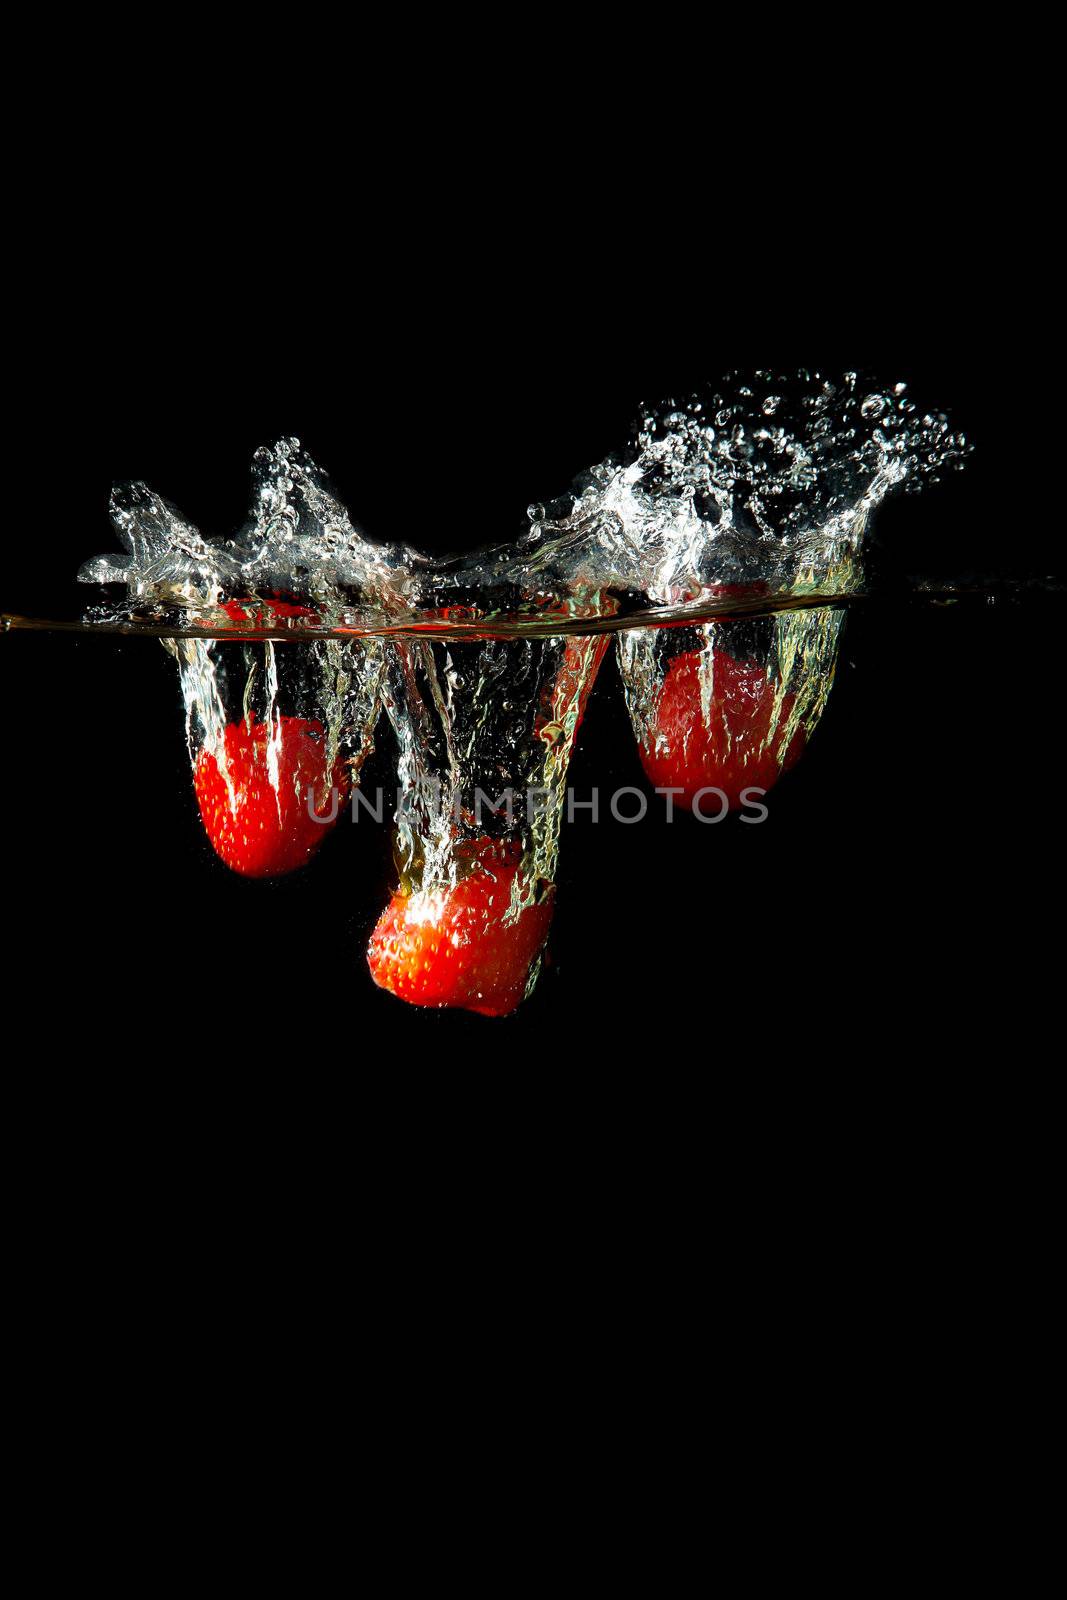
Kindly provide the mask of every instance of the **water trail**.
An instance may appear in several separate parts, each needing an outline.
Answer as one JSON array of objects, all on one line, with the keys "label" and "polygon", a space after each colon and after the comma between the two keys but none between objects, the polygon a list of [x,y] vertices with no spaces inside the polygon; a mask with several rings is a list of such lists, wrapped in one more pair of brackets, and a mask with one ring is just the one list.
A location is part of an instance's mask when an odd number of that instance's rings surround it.
[{"label": "water trail", "polygon": [[[298,440],[284,439],[254,456],[252,515],[234,537],[210,541],[144,484],[116,490],[111,510],[124,552],[85,563],[80,578],[125,589],[88,613],[100,625],[143,624],[205,635],[169,643],[180,665],[194,771],[205,752],[217,762],[235,808],[234,750],[247,766],[251,739],[273,794],[280,828],[293,811],[283,784],[306,780],[310,731],[324,738],[315,770],[329,776],[340,758],[354,778],[371,743],[378,707],[384,703],[397,739],[399,893],[379,926],[376,980],[414,999],[445,944],[470,981],[458,999],[438,981],[429,1003],[507,1010],[532,978],[550,914],[567,771],[586,700],[612,628],[632,617],[672,624],[619,631],[618,650],[629,714],[650,782],[670,786],[694,809],[709,788],[735,807],[750,787],[763,791],[795,763],[826,707],[839,644],[843,603],[862,589],[864,544],[872,514],[890,491],[914,489],[963,464],[971,447],[941,412],[920,412],[903,384],[805,371],[788,374],[734,374],[721,387],[643,410],[628,442],[550,505],[532,505],[520,537],[449,558],[374,543],[361,532]],[[492,940],[506,928],[522,972],[501,976]],[[454,634],[344,639],[343,632],[368,627]],[[261,643],[235,641],[258,630],[271,636]]]},{"label": "water trail", "polygon": [[283,780],[294,789],[307,775],[307,763],[284,760],[285,731],[295,720],[303,728],[324,730],[324,769],[331,774],[342,761],[347,779],[356,776],[370,748],[380,705],[384,653],[378,640],[317,640],[311,643],[226,642],[227,624],[240,629],[255,620],[328,618],[340,605],[342,582],[372,593],[389,565],[383,551],[362,537],[312,461],[296,440],[284,440],[254,457],[252,515],[234,538],[210,541],[158,495],[140,483],[115,489],[110,511],[126,555],[101,557],[86,564],[79,576],[86,581],[124,584],[126,593],[116,613],[179,615],[206,636],[163,640],[178,662],[193,772],[209,756],[224,782],[231,812],[236,815],[239,798],[232,771],[233,728],[244,723],[272,794],[280,827],[285,807],[303,804],[302,794],[282,795]]},{"label": "water trail", "polygon": [[[834,381],[814,371],[785,375],[757,372],[722,389],[643,411],[628,451],[592,469],[558,527],[577,526],[597,517],[614,516],[641,553],[641,584],[652,599],[669,605],[734,593],[850,594],[862,584],[864,543],[872,513],[894,488],[915,489],[964,463],[970,447],[942,413],[920,413],[903,384],[874,385],[849,372]],[[702,786],[721,787],[734,804],[746,778],[765,788],[795,759],[825,709],[834,674],[842,612],[821,608],[751,624],[712,621],[695,630],[621,633],[618,648],[625,693],[640,753],[651,776],[669,786],[676,780],[688,799]]]}]

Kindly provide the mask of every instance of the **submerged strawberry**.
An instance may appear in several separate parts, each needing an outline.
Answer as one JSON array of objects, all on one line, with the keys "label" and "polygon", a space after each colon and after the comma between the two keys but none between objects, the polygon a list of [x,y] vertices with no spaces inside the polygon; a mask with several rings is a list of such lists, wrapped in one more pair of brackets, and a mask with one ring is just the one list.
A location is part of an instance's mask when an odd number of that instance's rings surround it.
[{"label": "submerged strawberry", "polygon": [[235,623],[256,625],[267,627],[284,620],[299,618],[315,618],[316,612],[307,606],[288,602],[278,597],[270,598],[259,597],[234,599],[223,602],[221,608]]},{"label": "submerged strawberry", "polygon": [[524,997],[530,970],[544,943],[552,916],[552,895],[512,913],[512,893],[521,869],[516,853],[484,839],[475,849],[472,870],[453,887],[410,893],[397,892],[377,923],[368,948],[368,963],[375,983],[410,1003],[421,1006],[462,1008],[494,1017],[512,1012]]},{"label": "submerged strawberry", "polygon": [[[282,716],[274,726],[245,720],[225,728],[225,776],[212,752],[201,751],[194,768],[194,786],[203,823],[214,850],[232,870],[253,878],[286,874],[304,865],[318,848],[333,822],[318,821],[309,814],[308,789],[317,815],[326,818],[332,813],[331,788],[343,796],[348,786],[347,768],[338,760],[331,775],[326,773],[326,738],[321,722]],[[272,752],[270,746],[272,731],[276,737],[277,789],[271,781]]]},{"label": "submerged strawberry", "polygon": [[[786,692],[776,704],[776,687],[758,663],[738,660],[721,649],[695,650],[680,655],[671,662],[656,706],[652,738],[638,747],[646,774],[655,787],[682,789],[676,803],[690,809],[700,789],[719,789],[726,795],[731,810],[742,806],[742,792],[750,787],[769,791],[782,772],[790,770],[801,754],[806,732],[799,726],[783,749],[787,726],[795,696]],[[710,795],[700,800],[700,810],[710,817],[717,798]]]}]

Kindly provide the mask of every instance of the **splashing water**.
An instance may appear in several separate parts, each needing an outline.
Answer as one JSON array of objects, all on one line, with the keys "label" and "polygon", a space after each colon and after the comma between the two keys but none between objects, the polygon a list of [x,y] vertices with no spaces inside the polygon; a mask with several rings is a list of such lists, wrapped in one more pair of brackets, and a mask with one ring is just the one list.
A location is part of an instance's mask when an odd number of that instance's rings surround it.
[{"label": "splashing water", "polygon": [[[629,452],[592,469],[559,528],[612,519],[632,548],[641,583],[653,599],[668,604],[761,591],[847,594],[861,583],[863,542],[871,514],[890,490],[936,480],[943,469],[962,465],[970,448],[942,414],[919,414],[904,385],[865,384],[851,371],[835,381],[808,371],[785,377],[759,371],[721,391],[642,411]],[[627,705],[646,772],[665,788],[678,781],[685,804],[704,788],[720,792],[734,809],[748,784],[766,790],[791,763],[825,710],[835,668],[843,613],[822,607],[753,623],[707,622],[692,630],[620,632],[618,652]],[[732,686],[716,696],[716,677]]]},{"label": "splashing water", "polygon": [[748,377],[737,373],[725,389],[642,410],[629,449],[590,469],[567,504],[529,509],[535,536],[592,534],[608,562],[600,568],[664,601],[690,600],[728,585],[795,590],[851,587],[859,577],[859,558],[870,513],[896,487],[915,489],[964,462],[971,448],[942,413],[919,414],[904,384],[876,385],[849,371],[836,381],[806,370],[788,377],[760,371]]},{"label": "splashing water", "polygon": [[141,482],[115,488],[111,500],[111,518],[127,554],[102,556],[85,563],[78,575],[81,582],[125,583],[130,601],[147,602],[161,608],[173,604],[190,611],[202,626],[212,622],[225,631],[228,623],[241,623],[234,604],[240,597],[297,592],[305,598],[309,620],[316,605],[329,609],[346,589],[375,593],[399,572],[404,557],[365,539],[331,491],[322,472],[295,438],[257,450],[253,459],[253,508],[248,522],[234,538],[208,541],[172,506]]},{"label": "splashing water", "polygon": [[373,735],[380,711],[384,656],[378,640],[349,641],[321,640],[287,649],[268,639],[262,643],[183,638],[162,641],[178,663],[186,721],[186,739],[194,772],[205,753],[215,760],[232,805],[237,803],[227,747],[227,729],[239,724],[266,729],[265,754],[267,779],[280,804],[283,719],[295,717],[322,725],[324,769],[332,773],[341,763],[348,783],[354,783],[373,745]]},{"label": "splashing water", "polygon": [[[558,611],[562,623],[627,616],[636,597],[658,605],[696,603],[728,593],[846,593],[860,579],[859,559],[869,515],[892,489],[914,490],[964,463],[971,447],[940,412],[920,414],[903,384],[879,385],[848,372],[834,382],[815,372],[780,377],[762,371],[708,393],[643,411],[627,448],[584,473],[570,496],[528,509],[529,526],[519,539],[454,558],[428,558],[409,547],[374,544],[356,526],[298,440],[287,439],[255,453],[253,511],[244,528],[230,540],[208,540],[143,483],[115,490],[111,513],[127,554],[98,557],[81,568],[82,581],[126,585],[126,603],[94,608],[92,620],[138,619],[163,623],[176,612],[186,624],[220,633],[278,624],[297,637],[336,626],[385,630],[402,623],[460,630],[470,619],[540,621]],[[236,601],[265,596],[267,606],[240,611]],[[452,614],[440,615],[446,594]]]},{"label": "splashing water", "polygon": [[529,903],[554,882],[567,769],[589,692],[608,643],[607,638],[560,637],[486,642],[397,641],[389,646],[385,703],[397,736],[400,804],[397,820],[397,859],[403,878],[431,890],[456,884],[457,851],[484,838],[521,843],[525,872],[515,887],[516,904]]},{"label": "splashing water", "polygon": [[[370,747],[379,713],[384,658],[379,640],[317,639],[285,653],[272,642],[225,642],[257,619],[314,618],[336,606],[341,585],[371,590],[388,570],[386,555],[360,535],[297,440],[283,440],[272,449],[257,450],[253,465],[253,513],[245,529],[232,540],[208,541],[171,506],[142,483],[114,490],[110,514],[127,554],[90,560],[78,575],[84,581],[126,584],[128,611],[180,616],[206,637],[186,636],[162,641],[178,662],[190,756],[203,811],[203,785],[216,775],[224,790],[232,829],[242,826],[242,805],[253,812],[257,830],[265,826],[257,783],[260,778],[271,794],[279,832],[296,827],[305,799],[300,787],[320,763],[287,758],[286,741],[321,739],[321,773],[345,787],[356,780]],[[266,871],[270,860],[260,852],[256,863]],[[244,724],[244,741],[234,732]]]},{"label": "splashing water", "polygon": [[[615,628],[627,705],[647,775],[696,810],[709,791],[734,808],[751,787],[762,793],[795,761],[827,704],[843,613],[818,601],[852,594],[862,582],[863,543],[871,514],[890,490],[915,488],[964,462],[970,446],[941,413],[920,413],[901,384],[758,371],[711,392],[643,410],[627,447],[585,473],[567,497],[529,509],[527,530],[515,541],[441,559],[367,540],[295,438],[255,454],[252,516],[234,538],[209,541],[144,484],[115,490],[111,513],[126,555],[100,557],[82,567],[83,581],[125,585],[125,601],[94,608],[89,620],[173,627],[196,782],[221,781],[233,818],[260,781],[273,793],[279,827],[292,825],[292,785],[307,779],[307,759],[292,757],[293,738],[321,738],[320,774],[357,777],[383,705],[398,742],[397,862],[402,883],[371,944],[376,981],[417,1002],[509,1010],[532,980],[550,913],[567,770],[587,697],[607,645],[600,628]],[[626,628],[633,615],[673,626]],[[507,950],[523,970],[503,972]],[[431,969],[449,959],[448,983]],[[707,605],[738,614],[711,618]],[[520,636],[493,635],[498,623]]]}]

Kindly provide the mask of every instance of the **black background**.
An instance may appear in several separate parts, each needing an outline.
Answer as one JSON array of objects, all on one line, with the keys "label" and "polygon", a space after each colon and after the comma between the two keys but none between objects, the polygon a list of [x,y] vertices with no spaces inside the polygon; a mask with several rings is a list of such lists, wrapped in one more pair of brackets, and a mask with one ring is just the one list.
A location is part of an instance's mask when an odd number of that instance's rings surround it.
[{"label": "black background", "polygon": [[[43,1367],[25,1459],[67,1463],[80,1501],[109,1439],[138,1467],[191,1428],[199,1482],[212,1472],[216,1436],[273,1443],[293,1411],[341,1418],[386,1393],[388,1458],[417,1456],[435,1428],[448,1466],[486,1384],[501,1407],[493,1463],[526,1436],[521,1400],[575,1380],[582,1399],[548,1446],[556,1474],[575,1431],[636,1439],[650,1410],[688,1420],[740,1400],[742,1453],[762,1510],[769,1462],[797,1493],[825,1448],[874,1504],[864,1458],[896,1447],[906,1467],[871,1551],[899,1551],[919,1479],[943,1522],[953,1449],[996,1467],[1029,1459],[1018,1441],[993,1457],[996,1430],[1047,1399],[1039,1369],[1055,1258],[1040,1235],[1058,1168],[1047,1147],[1061,977],[1061,607],[1050,605],[930,612],[883,606],[849,622],[831,706],[799,769],[774,792],[767,825],[565,827],[550,969],[514,1019],[416,1013],[371,986],[361,949],[392,881],[383,833],[342,826],[307,873],[270,885],[231,877],[203,843],[190,785],[173,667],[155,643],[9,635],[1,640],[5,1085],[13,1168],[14,1332]],[[243,29],[240,61],[168,14],[164,41],[137,34],[139,61],[105,67],[67,25],[25,73],[33,93],[10,152],[3,609],[74,609],[77,564],[114,544],[105,509],[112,482],[142,476],[212,534],[244,519],[252,449],[286,431],[301,435],[370,533],[439,548],[499,538],[623,437],[637,402],[742,365],[870,367],[950,411],[978,446],[971,469],[935,493],[885,506],[876,527],[885,572],[1062,572],[1056,495],[1058,412],[1033,385],[1058,323],[1041,281],[1054,188],[1041,173],[1040,91],[1003,36],[963,29],[939,57],[929,18],[892,13],[828,30],[759,15],[747,46],[659,17],[582,63],[570,33],[527,18],[544,58],[413,27],[391,49],[267,27],[262,63]],[[571,766],[575,788],[643,782],[609,658]],[[821,1517],[812,1535],[824,1562],[840,1533]],[[1006,111],[1006,88],[1026,83],[1025,115]],[[950,1557],[988,1543],[968,1525]],[[796,92],[771,85],[771,57]]]},{"label": "black background", "polygon": [[[1040,995],[1048,963],[1036,898],[1059,851],[1043,778],[1052,751],[1056,631],[1050,606],[931,610],[886,603],[848,622],[839,677],[824,724],[798,772],[775,791],[765,826],[665,824],[656,801],[641,824],[565,825],[551,959],[535,998],[508,1022],[413,1012],[371,986],[361,951],[392,883],[387,833],[366,823],[339,828],[306,874],[255,884],[228,875],[199,835],[172,663],[151,642],[10,636],[4,641],[6,717],[22,728],[15,782],[7,787],[22,969],[14,993],[54,995],[50,1029],[102,1029],[111,1049],[189,1037],[227,1055],[230,1041],[258,1037],[272,1069],[335,1051],[375,1061],[507,1063],[516,1048],[595,1067],[680,1064],[747,1076],[807,1055],[848,1059],[888,1045],[908,1055],[998,1024],[1013,1028]],[[670,268],[481,232],[423,258],[414,239],[383,264],[269,289],[233,271],[216,279],[141,269],[91,304],[39,303],[22,466],[10,486],[14,530],[4,596],[7,609],[72,615],[83,600],[72,579],[82,558],[115,547],[105,510],[111,482],[144,477],[208,533],[232,532],[247,514],[249,458],[257,444],[293,431],[328,468],[344,500],[371,535],[447,550],[517,534],[529,500],[549,498],[625,438],[638,402],[719,377],[733,365],[860,367],[909,382],[920,405],[948,408],[978,447],[969,470],[926,494],[889,503],[878,517],[874,569],[890,587],[909,576],[1041,575],[1057,559],[1002,466],[1006,399],[1018,382],[1011,332],[985,311],[980,342],[973,321],[982,286],[968,251],[929,244],[922,271],[888,298],[849,253],[796,251],[776,271],[700,269],[676,241]],[[576,791],[642,783],[610,653],[570,773]],[[368,781],[390,786],[391,735],[384,726]]]},{"label": "black background", "polygon": [[[798,1070],[800,1060],[907,1074],[941,1051],[964,1073],[967,1038],[1011,1037],[1041,1003],[1055,962],[1042,908],[1060,858],[1058,824],[1046,779],[1053,757],[1058,636],[1052,608],[965,606],[952,611],[883,605],[850,619],[826,721],[797,771],[773,793],[766,825],[664,823],[656,800],[641,824],[565,825],[550,962],[534,998],[508,1021],[412,1011],[371,985],[362,951],[393,880],[387,831],[363,822],[338,828],[305,874],[258,884],[229,875],[203,840],[191,790],[173,665],[152,642],[8,636],[2,682],[8,723],[22,728],[8,825],[17,919],[15,1006],[45,1018],[45,1033],[140,1056],[188,1044],[194,1058],[286,1075],[349,1059],[361,1071],[508,1071],[532,1050],[550,1072],[702,1072],[736,1087]],[[1019,522],[996,468],[1002,391],[1013,381],[991,337],[976,355],[960,324],[921,304],[886,320],[859,295],[788,320],[761,286],[733,299],[728,327],[716,326],[723,291],[706,282],[696,314],[678,287],[651,313],[594,273],[541,292],[539,275],[495,265],[474,282],[369,284],[302,315],[212,302],[149,304],[64,330],[39,416],[34,471],[18,478],[18,562],[4,604],[45,612],[82,603],[72,579],[82,557],[115,547],[105,510],[111,481],[143,476],[209,533],[235,529],[247,511],[249,457],[257,443],[295,431],[330,470],[343,498],[370,533],[441,549],[518,533],[528,500],[549,497],[624,437],[637,402],[742,363],[860,365],[909,380],[919,403],[947,407],[977,442],[971,469],[928,494],[887,504],[877,524],[876,568],[885,574],[1042,571],[1032,521]],[[576,791],[643,785],[611,652],[606,658],[570,774]],[[384,725],[366,782],[391,787],[392,736]]]},{"label": "black background", "polygon": [[[112,482],[143,477],[210,535],[231,532],[246,516],[252,450],[285,432],[301,436],[368,533],[440,550],[518,533],[529,501],[553,496],[625,437],[638,402],[715,379],[733,366],[861,368],[908,381],[919,403],[948,409],[977,445],[970,468],[938,489],[882,507],[873,559],[883,577],[1058,572],[1063,566],[1043,475],[1027,470],[1027,438],[1055,454],[1026,362],[1047,336],[1022,185],[1004,181],[1003,154],[980,98],[961,110],[931,92],[912,130],[807,128],[764,129],[772,163],[746,118],[734,138],[595,138],[578,150],[560,126],[528,140],[504,182],[471,155],[492,143],[487,123],[406,165],[398,143],[340,147],[359,183],[271,146],[211,162],[176,133],[141,159],[126,122],[27,198],[13,308],[4,609],[75,612],[79,562],[115,545],[105,508]],[[387,838],[367,825],[338,828],[309,872],[259,885],[228,875],[200,837],[171,662],[153,642],[7,636],[0,680],[13,751],[4,788],[11,1014],[68,1053],[94,1048],[131,1068],[175,1051],[188,1072],[258,1073],[278,1084],[351,1061],[361,1083],[390,1091],[397,1068],[446,1093],[442,1068],[474,1070],[503,1094],[520,1056],[545,1071],[640,1083],[680,1067],[743,1099],[766,1079],[789,1098],[806,1061],[851,1084],[855,1071],[913,1073],[931,1052],[964,1074],[972,1039],[1018,1039],[1046,1004],[1053,951],[1043,923],[1061,868],[1056,799],[1058,609],[1049,605],[928,611],[882,606],[849,621],[830,709],[799,770],[778,788],[766,826],[641,823],[565,826],[550,965],[534,998],[509,1021],[411,1011],[370,985],[361,950],[392,882]],[[611,656],[606,660],[570,774],[577,790],[642,782]],[[384,727],[373,780],[389,781],[390,737]]]}]

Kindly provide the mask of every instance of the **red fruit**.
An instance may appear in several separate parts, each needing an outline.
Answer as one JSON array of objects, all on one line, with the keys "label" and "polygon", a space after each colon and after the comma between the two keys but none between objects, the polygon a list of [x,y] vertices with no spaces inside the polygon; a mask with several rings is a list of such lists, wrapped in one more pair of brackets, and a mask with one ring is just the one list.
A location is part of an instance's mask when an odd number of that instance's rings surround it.
[{"label": "red fruit", "polygon": [[[656,788],[681,788],[683,793],[675,798],[678,804],[690,809],[699,790],[717,788],[727,796],[731,810],[742,806],[741,793],[748,788],[770,789],[781,774],[795,764],[805,744],[805,730],[799,726],[783,752],[784,730],[796,697],[784,693],[776,714],[775,687],[764,670],[754,661],[739,661],[721,649],[712,649],[710,663],[705,651],[695,650],[679,655],[670,663],[655,711],[653,738],[638,748],[648,778]],[[722,805],[714,794],[700,798],[699,811],[710,819]],[[711,684],[711,708],[705,716],[702,678]]]},{"label": "red fruit", "polygon": [[201,751],[194,768],[194,785],[202,820],[214,850],[230,868],[251,878],[285,874],[306,864],[333,823],[319,822],[308,814],[308,788],[312,788],[315,813],[325,818],[331,812],[331,788],[337,789],[339,800],[348,788],[347,770],[339,760],[329,777],[325,771],[326,741],[321,722],[281,716],[278,755],[278,789],[270,781],[269,751],[270,727],[262,723],[242,721],[225,728],[225,755],[229,786],[213,753]]},{"label": "red fruit", "polygon": [[368,962],[375,983],[412,1004],[431,1007],[459,1007],[493,1017],[514,1011],[524,997],[529,971],[546,938],[553,911],[552,896],[521,910],[513,921],[508,918],[513,885],[521,868],[514,854],[483,840],[476,849],[474,869],[453,887],[407,894],[397,891],[379,920],[369,941]]},{"label": "red fruit", "polygon": [[315,618],[315,612],[306,606],[293,604],[279,599],[260,598],[256,599],[232,599],[222,603],[221,609],[237,624],[246,623],[266,627],[284,619],[300,618]]}]

